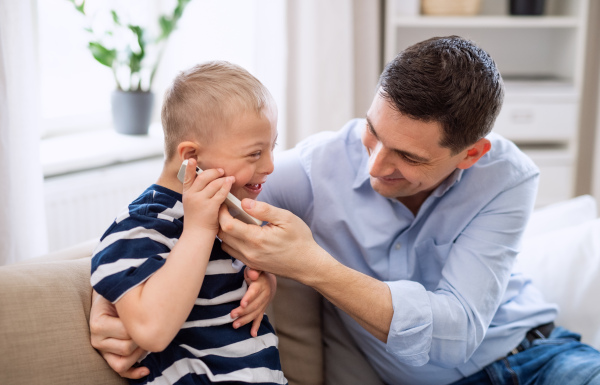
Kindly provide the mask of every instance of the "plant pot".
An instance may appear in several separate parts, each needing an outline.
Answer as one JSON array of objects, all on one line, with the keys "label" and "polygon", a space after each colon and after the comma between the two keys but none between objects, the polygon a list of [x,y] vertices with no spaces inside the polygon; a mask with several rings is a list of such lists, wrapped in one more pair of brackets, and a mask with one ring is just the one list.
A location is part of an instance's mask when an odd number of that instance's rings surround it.
[{"label": "plant pot", "polygon": [[119,133],[129,135],[147,135],[151,119],[154,100],[154,94],[151,92],[139,92],[115,90],[111,95],[111,99],[113,123],[115,130]]},{"label": "plant pot", "polygon": [[544,6],[545,0],[510,0],[510,15],[542,15],[544,10]]}]

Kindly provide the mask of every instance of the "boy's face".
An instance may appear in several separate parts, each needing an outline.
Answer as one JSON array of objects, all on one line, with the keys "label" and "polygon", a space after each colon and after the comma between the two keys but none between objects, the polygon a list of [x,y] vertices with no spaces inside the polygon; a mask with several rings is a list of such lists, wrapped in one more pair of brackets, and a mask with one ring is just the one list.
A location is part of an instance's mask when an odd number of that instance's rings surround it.
[{"label": "boy's face", "polygon": [[201,169],[222,168],[225,172],[225,176],[235,176],[235,181],[230,192],[239,199],[248,198],[255,199],[262,190],[262,184],[266,182],[267,176],[273,172],[273,152],[277,137],[277,114],[274,108],[265,108],[259,115],[254,112],[247,112],[234,119],[230,127],[221,131],[204,149],[198,159],[198,164]]}]

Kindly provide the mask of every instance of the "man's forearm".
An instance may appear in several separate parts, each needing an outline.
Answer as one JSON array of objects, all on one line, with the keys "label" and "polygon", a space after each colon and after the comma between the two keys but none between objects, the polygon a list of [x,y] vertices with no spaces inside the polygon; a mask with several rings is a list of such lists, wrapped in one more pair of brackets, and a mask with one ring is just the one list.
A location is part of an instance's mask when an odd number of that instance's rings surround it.
[{"label": "man's forearm", "polygon": [[[390,326],[393,316],[392,296],[387,284],[343,265],[327,254],[323,257],[313,273],[297,277],[299,281],[315,289],[336,306],[348,314],[375,337],[383,342],[387,342]],[[327,252],[321,249],[323,253]]]}]

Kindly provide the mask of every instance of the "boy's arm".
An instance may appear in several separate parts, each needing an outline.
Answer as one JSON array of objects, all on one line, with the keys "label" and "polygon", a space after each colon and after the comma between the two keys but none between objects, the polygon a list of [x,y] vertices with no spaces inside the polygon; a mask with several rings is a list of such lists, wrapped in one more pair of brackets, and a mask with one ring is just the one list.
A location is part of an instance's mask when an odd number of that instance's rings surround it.
[{"label": "boy's arm", "polygon": [[192,310],[202,284],[218,228],[217,213],[231,187],[233,177],[222,178],[223,170],[207,170],[195,178],[196,161],[190,160],[187,167],[183,191],[183,202],[185,217],[182,235],[171,251],[164,265],[146,281],[127,292],[116,303],[117,311],[131,337],[142,349],[150,351],[161,351],[171,342]]},{"label": "boy's arm", "polygon": [[169,255],[165,264],[145,282],[132,289],[127,293],[115,304],[118,313],[131,337],[142,349],[155,352],[164,350],[173,339],[190,313],[200,290],[203,281],[213,244],[215,235],[211,232],[188,232],[184,230],[183,234]]}]

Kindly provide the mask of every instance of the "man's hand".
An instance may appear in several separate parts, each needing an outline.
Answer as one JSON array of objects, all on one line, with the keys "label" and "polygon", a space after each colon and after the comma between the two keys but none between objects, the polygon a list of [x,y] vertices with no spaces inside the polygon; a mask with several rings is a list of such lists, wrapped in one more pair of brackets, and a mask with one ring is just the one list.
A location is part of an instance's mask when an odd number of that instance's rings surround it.
[{"label": "man's hand", "polygon": [[237,318],[232,326],[236,329],[252,321],[251,336],[257,337],[259,328],[265,311],[275,294],[276,290],[276,277],[270,273],[262,272],[246,267],[244,274],[248,285],[248,289],[241,301],[241,306],[233,310],[231,313],[232,318]]},{"label": "man's hand", "polygon": [[102,356],[113,370],[123,377],[131,379],[139,379],[149,374],[149,370],[144,367],[132,367],[146,352],[137,346],[128,334],[123,324],[119,318],[115,306],[94,291],[92,295],[92,304],[90,314],[90,322],[91,344],[94,348],[98,350]]},{"label": "man's hand", "polygon": [[249,225],[233,218],[229,213],[226,208],[222,207],[219,213],[219,220],[221,227],[218,236],[223,242],[222,246],[225,251],[254,269],[270,272],[279,276],[288,277],[306,284],[323,263],[333,259],[313,239],[312,233],[306,224],[299,218],[288,211],[277,208],[262,202],[244,199],[241,207],[249,214],[268,223],[264,226]]},{"label": "man's hand", "polygon": [[241,207],[249,214],[268,223],[264,226],[249,225],[233,218],[224,207],[219,210],[219,222],[221,226],[218,236],[223,242],[222,249],[252,268],[292,279],[314,288],[335,305],[355,319],[363,327],[382,342],[386,342],[393,315],[391,292],[387,284],[343,265],[337,261],[316,243],[308,226],[299,218],[288,211],[277,208],[262,202],[244,199]]}]

